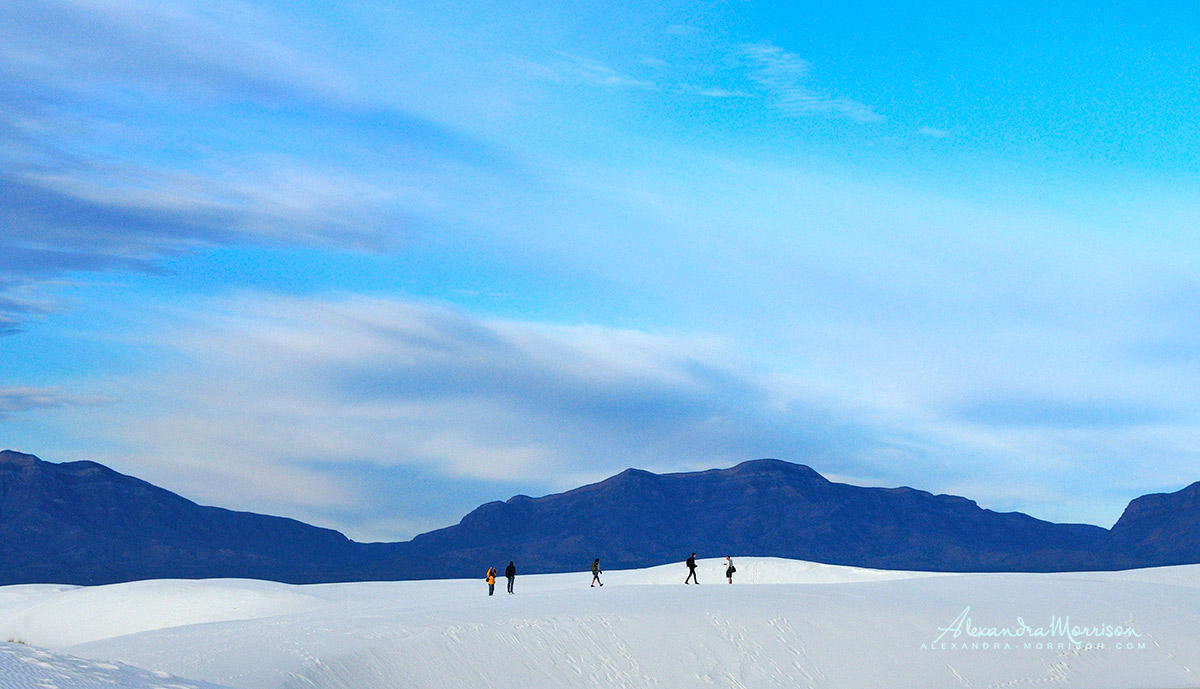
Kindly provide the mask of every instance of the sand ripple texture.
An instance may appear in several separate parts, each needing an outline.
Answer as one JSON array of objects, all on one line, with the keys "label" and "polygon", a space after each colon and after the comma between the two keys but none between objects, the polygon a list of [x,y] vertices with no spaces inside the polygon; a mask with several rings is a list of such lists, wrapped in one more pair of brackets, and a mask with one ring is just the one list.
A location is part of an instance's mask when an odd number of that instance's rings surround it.
[{"label": "sand ripple texture", "polygon": [[56,653],[18,643],[1,643],[0,648],[0,689],[225,689],[218,685],[181,679],[165,673],[150,672],[123,664],[93,661]]}]

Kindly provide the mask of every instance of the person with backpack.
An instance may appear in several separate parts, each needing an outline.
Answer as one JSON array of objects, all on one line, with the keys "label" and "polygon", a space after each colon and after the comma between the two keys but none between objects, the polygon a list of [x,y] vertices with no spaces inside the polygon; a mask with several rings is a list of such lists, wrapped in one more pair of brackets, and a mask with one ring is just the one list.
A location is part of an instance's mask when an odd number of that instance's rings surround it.
[{"label": "person with backpack", "polygon": [[513,561],[510,561],[505,571],[505,575],[507,580],[507,592],[512,595],[513,592],[514,581],[516,573],[516,569]]},{"label": "person with backpack", "polygon": [[726,559],[726,574],[729,584],[732,584],[732,575],[736,572],[736,568],[733,563],[730,556],[727,555],[725,559]]},{"label": "person with backpack", "polygon": [[591,587],[593,587],[598,584],[603,587],[603,585],[599,578],[601,571],[599,562],[599,558],[595,558],[591,564],[591,571],[593,575]]},{"label": "person with backpack", "polygon": [[485,576],[488,586],[489,596],[494,595],[494,590],[496,574],[495,568],[489,567]]},{"label": "person with backpack", "polygon": [[693,580],[697,585],[699,584],[696,572],[696,553],[694,552],[686,559],[686,564],[689,570],[689,574],[687,579],[685,579],[685,584],[691,583]]}]

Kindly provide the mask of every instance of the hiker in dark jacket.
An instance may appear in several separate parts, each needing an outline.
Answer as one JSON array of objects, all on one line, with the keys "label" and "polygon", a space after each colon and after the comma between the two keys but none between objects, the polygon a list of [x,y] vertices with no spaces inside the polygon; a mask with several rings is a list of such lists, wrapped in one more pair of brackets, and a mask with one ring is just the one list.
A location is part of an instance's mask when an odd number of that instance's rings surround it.
[{"label": "hiker in dark jacket", "polygon": [[514,581],[516,573],[516,569],[513,561],[510,562],[505,570],[505,574],[507,581],[507,592],[512,595],[513,592]]},{"label": "hiker in dark jacket", "polygon": [[689,574],[687,579],[685,579],[685,584],[691,583],[693,581],[698,585],[699,583],[696,574],[696,561],[695,559],[696,553],[693,552],[686,560],[686,564],[689,569]]},{"label": "hiker in dark jacket", "polygon": [[599,576],[601,573],[599,562],[599,558],[595,558],[591,564],[591,569],[593,576],[591,587],[593,587],[598,584],[603,587],[603,585],[600,581]]}]

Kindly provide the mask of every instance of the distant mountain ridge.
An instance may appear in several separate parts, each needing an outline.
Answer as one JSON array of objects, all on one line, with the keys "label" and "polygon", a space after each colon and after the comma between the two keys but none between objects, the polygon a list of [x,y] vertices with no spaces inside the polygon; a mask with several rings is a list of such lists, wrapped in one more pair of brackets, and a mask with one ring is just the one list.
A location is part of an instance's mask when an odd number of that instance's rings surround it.
[{"label": "distant mountain ridge", "polygon": [[869,488],[831,482],[807,466],[772,459],[752,460],[727,469],[661,475],[632,468],[595,484],[539,498],[521,496],[480,506],[454,525],[399,543],[355,543],[338,532],[289,519],[202,506],[163,489],[92,462],[49,463],[24,453],[0,451],[0,584],[44,582],[94,584],[149,578],[249,577],[297,583],[476,576],[488,566],[514,559],[525,573],[581,570],[596,556],[608,567],[641,567],[681,560],[693,551],[703,555],[775,556],[865,567],[942,571],[1052,571],[1097,570],[1200,562],[1200,482],[1174,493],[1135,498],[1112,530],[1090,525],[1049,523],[1018,512],[997,513],[964,498],[907,488]]},{"label": "distant mountain ridge", "polygon": [[[335,579],[345,557],[357,557],[361,547],[337,531],[311,526],[295,520],[200,506],[173,493],[89,461],[54,464],[23,453],[0,451],[0,583],[101,583],[150,578],[191,578],[236,577],[275,579],[299,583]],[[293,570],[290,562],[303,563]]]},{"label": "distant mountain ridge", "polygon": [[456,569],[510,554],[547,572],[589,561],[592,553],[603,553],[609,567],[635,567],[681,559],[689,552],[777,556],[870,567],[952,571],[1039,571],[1083,567],[1107,532],[1096,526],[1051,524],[1019,513],[1002,514],[981,509],[971,500],[910,489],[865,488],[830,482],[809,467],[775,460],[756,460],[723,470],[660,475],[632,468],[597,484],[537,499],[522,496],[481,506],[454,526],[417,536],[410,542],[415,554],[437,558]]}]

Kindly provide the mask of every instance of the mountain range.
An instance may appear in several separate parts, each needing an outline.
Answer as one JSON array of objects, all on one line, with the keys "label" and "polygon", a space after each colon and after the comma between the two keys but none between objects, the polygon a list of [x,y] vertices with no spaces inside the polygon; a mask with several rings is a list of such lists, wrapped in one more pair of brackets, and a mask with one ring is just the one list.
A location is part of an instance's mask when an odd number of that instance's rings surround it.
[{"label": "mountain range", "polygon": [[166,490],[92,462],[51,463],[21,452],[0,451],[0,584],[31,583],[99,584],[150,578],[259,578],[295,583],[481,576],[482,570],[514,560],[525,573],[584,570],[595,556],[608,568],[641,567],[679,561],[695,550],[701,556],[773,556],[866,567],[934,571],[1061,571],[1104,570],[1200,562],[1200,482],[1171,494],[1148,495],[1133,500],[1113,528],[1043,521],[1018,512],[1001,513],[982,508],[969,499],[908,488],[868,488],[830,481],[807,466],[771,459],[752,460],[727,469],[660,475],[632,468],[598,483],[538,498],[521,495],[478,507],[455,525],[397,543],[357,543],[338,532],[279,517],[202,506]]}]

